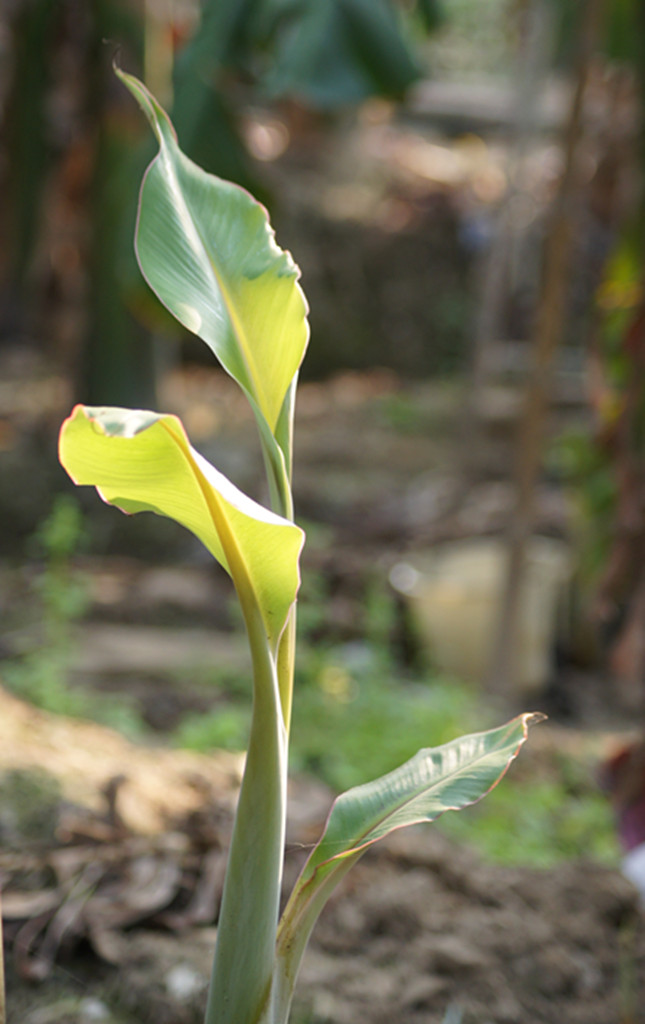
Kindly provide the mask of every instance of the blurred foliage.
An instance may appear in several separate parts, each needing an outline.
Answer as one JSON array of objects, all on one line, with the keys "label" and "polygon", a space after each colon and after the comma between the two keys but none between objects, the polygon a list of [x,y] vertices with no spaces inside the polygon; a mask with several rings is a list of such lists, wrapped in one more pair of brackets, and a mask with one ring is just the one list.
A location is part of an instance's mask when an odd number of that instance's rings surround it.
[{"label": "blurred foliage", "polygon": [[37,578],[35,587],[41,598],[43,614],[42,621],[45,642],[52,644],[60,642],[68,624],[83,617],[88,605],[87,587],[82,575],[73,568],[72,560],[84,543],[84,525],[81,510],[75,499],[67,495],[61,495],[56,498],[50,513],[42,522],[33,538],[34,546],[42,561],[43,570]]},{"label": "blurred foliage", "polygon": [[[605,21],[603,35],[603,51],[609,59],[622,61],[642,66],[645,61],[645,11],[641,0],[607,0],[605,7]],[[560,60],[568,62],[574,49],[579,26],[581,4],[579,0],[549,0],[555,7],[558,23],[558,55]]]},{"label": "blurred foliage", "polygon": [[[645,302],[645,292],[643,258],[645,251],[645,240],[632,230],[632,226],[620,241],[608,264],[605,276],[597,297],[602,329],[599,344],[598,356],[602,375],[596,405],[600,426],[612,430],[625,410],[626,392],[634,382],[634,373],[639,369],[640,339],[633,334],[634,325]],[[643,433],[645,409],[635,410],[633,445],[637,450],[644,451],[645,437]]]},{"label": "blurred foliage", "polygon": [[431,32],[440,20],[440,6],[432,0],[413,0],[403,6],[388,0],[241,0],[202,0],[200,25],[186,46],[176,56],[173,80],[174,101],[171,114],[184,152],[207,170],[245,186],[265,200],[264,189],[252,165],[237,126],[241,101],[293,100],[303,106],[328,113],[375,96],[401,100],[407,88],[422,74],[415,50],[415,39],[421,32]]},{"label": "blurred foliage", "polygon": [[34,580],[32,590],[38,617],[38,640],[23,656],[3,663],[2,679],[9,689],[36,706],[53,713],[92,719],[131,735],[138,735],[141,730],[140,718],[131,706],[122,699],[118,701],[89,694],[86,690],[70,686],[69,678],[76,631],[89,607],[88,585],[83,573],[75,567],[74,560],[85,543],[85,527],[81,510],[75,499],[63,494],[56,499],[50,512],[32,538],[33,553],[41,561],[41,568]]},{"label": "blurred foliage", "polygon": [[317,0],[303,0],[283,24],[275,23],[271,59],[266,72],[265,87],[270,96],[293,95],[309,104],[323,109],[360,101],[374,94],[399,99],[420,74],[420,69],[401,31],[400,23],[390,0],[331,0],[323,5]]},{"label": "blurred foliage", "polygon": [[515,16],[519,5],[511,0],[487,0],[485,13],[482,17],[482,5],[476,0],[450,0],[439,9],[432,25],[438,32],[430,39],[427,49],[432,71],[442,78],[464,81],[470,78],[481,78],[482,74],[493,76],[507,76],[513,68],[514,50]]},{"label": "blurred foliage", "polygon": [[[634,638],[644,631],[643,610],[645,583],[642,556],[645,539],[645,305],[645,96],[645,7],[640,0],[610,0],[605,6],[604,54],[612,61],[629,69],[641,99],[635,151],[631,155],[640,178],[640,192],[618,222],[612,224],[615,240],[596,298],[595,311],[596,324],[588,364],[592,413],[592,428],[568,434],[558,443],[555,460],[570,483],[578,515],[581,577],[589,616],[603,643],[603,654],[613,674],[642,688],[643,665]],[[560,6],[563,50],[573,45],[579,4],[569,0]]]},{"label": "blurred foliage", "polygon": [[[487,797],[485,802],[467,810],[464,815],[446,814],[441,823],[443,830],[454,840],[476,846],[479,852],[492,861],[507,864],[525,863],[541,868],[548,868],[563,860],[586,858],[617,867],[620,859],[619,846],[610,805],[605,796],[594,783],[590,766],[583,773],[576,761],[563,759],[551,779],[515,782],[512,773]],[[575,782],[570,779],[574,773],[581,777]]]},{"label": "blurred foliage", "polygon": [[59,496],[33,539],[34,552],[41,560],[42,568],[31,586],[39,614],[39,640],[23,657],[7,663],[3,668],[3,679],[12,690],[41,708],[63,714],[83,715],[87,702],[85,695],[69,690],[68,679],[73,627],[84,615],[88,602],[86,585],[81,575],[73,569],[72,560],[83,541],[83,526],[80,509],[75,500],[67,496]]},{"label": "blurred foliage", "polygon": [[586,617],[601,645],[599,653],[608,669],[608,681],[618,686],[619,699],[635,704],[642,703],[644,665],[640,640],[645,632],[645,428],[645,280],[642,257],[645,241],[632,227],[640,221],[634,217],[608,264],[597,298],[598,327],[589,362],[593,416],[592,429],[571,433],[560,440],[555,458],[571,485],[577,517],[581,593]]},{"label": "blurred foliage", "polygon": [[552,465],[571,488],[576,514],[577,562],[580,584],[587,595],[596,582],[608,556],[612,533],[612,520],[616,505],[617,489],[606,457],[594,444],[587,431],[579,429],[567,432],[558,439],[551,456]]},{"label": "blurred foliage", "polygon": [[16,768],[3,772],[0,776],[0,841],[4,848],[22,849],[34,845],[54,844],[60,819],[60,809],[63,798],[60,782],[52,775],[40,768],[24,769]]},{"label": "blurred foliage", "polygon": [[413,26],[418,34],[433,30],[440,21],[440,6],[431,0],[415,0],[404,5],[388,0],[329,0],[322,4],[317,0],[203,0],[200,27],[176,63],[175,89],[189,88],[191,81],[198,91],[206,83],[217,89],[217,77],[221,69],[238,72],[255,83],[264,96],[294,98],[310,106],[328,110],[377,95],[398,99],[422,72],[414,51]]}]

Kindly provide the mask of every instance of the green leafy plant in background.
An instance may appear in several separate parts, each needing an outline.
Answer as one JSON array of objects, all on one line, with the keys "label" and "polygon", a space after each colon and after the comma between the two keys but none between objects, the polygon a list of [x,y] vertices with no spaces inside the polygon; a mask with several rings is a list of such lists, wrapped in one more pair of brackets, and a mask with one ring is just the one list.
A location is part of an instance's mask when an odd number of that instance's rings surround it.
[{"label": "green leafy plant in background", "polygon": [[[561,777],[555,772],[548,778],[514,780],[512,785],[498,787],[487,802],[463,815],[442,818],[442,831],[455,841],[475,847],[479,855],[490,861],[511,866],[520,863],[544,869],[566,861],[578,859],[592,860],[618,869],[620,861],[620,851],[611,809],[605,796],[593,782],[592,766],[585,766],[584,778],[579,765],[570,760],[560,763]],[[567,777],[576,768],[582,777],[575,782]]]},{"label": "green leafy plant in background", "polygon": [[144,727],[139,715],[127,701],[90,693],[70,684],[76,632],[90,604],[89,586],[86,574],[76,566],[75,560],[85,541],[83,515],[78,503],[70,495],[59,495],[32,538],[33,550],[43,563],[30,588],[30,598],[37,611],[38,621],[37,639],[22,655],[5,661],[2,670],[3,682],[14,692],[36,706],[53,713],[93,719],[132,736],[140,735]]},{"label": "green leafy plant in background", "polygon": [[34,537],[34,546],[42,559],[43,568],[34,581],[32,589],[39,613],[39,641],[20,658],[6,663],[3,669],[3,678],[10,688],[36,705],[47,710],[72,716],[85,713],[89,707],[82,693],[71,690],[67,680],[71,655],[73,626],[83,616],[88,604],[87,585],[81,574],[73,568],[72,559],[81,541],[83,528],[81,511],[77,503],[68,496],[59,496]]},{"label": "green leafy plant in background", "polygon": [[[329,0],[324,5],[315,0],[202,0],[200,26],[177,60],[174,73],[173,121],[178,125],[184,148],[206,168],[227,174],[222,160],[228,159],[231,177],[244,165],[245,153],[236,153],[233,108],[228,101],[227,76],[237,74],[245,83],[253,83],[257,97],[290,98],[317,110],[333,111],[376,95],[398,100],[422,73],[416,44],[439,25],[443,16],[439,0]],[[248,177],[234,179],[247,185]]]},{"label": "green leafy plant in background", "polygon": [[175,519],[194,533],[231,576],[243,616],[251,650],[253,700],[246,761],[230,848],[206,1018],[207,1024],[285,1024],[299,967],[311,929],[333,889],[368,847],[397,828],[425,821],[476,802],[497,783],[525,740],[531,715],[522,715],[501,728],[473,734],[421,752],[381,779],[347,790],[333,805],[321,839],[311,853],[280,918],[279,913],[285,828],[287,764],[295,659],[295,607],[300,582],[299,559],[305,535],[293,521],[291,478],[294,402],[298,372],[308,340],[306,304],[292,258],[277,246],[264,209],[240,188],[205,173],[182,153],[167,115],[146,88],[132,76],[116,72],[141,105],[156,136],[160,151],[148,168],[142,185],[136,240],[137,254],[144,276],[163,304],[184,326],[201,337],[245,393],[254,412],[265,463],[272,508],[253,502],[192,448],[178,417],[148,411],[77,406],[60,431],[60,461],[76,483],[96,486],[103,499],[129,513],[149,510]]}]

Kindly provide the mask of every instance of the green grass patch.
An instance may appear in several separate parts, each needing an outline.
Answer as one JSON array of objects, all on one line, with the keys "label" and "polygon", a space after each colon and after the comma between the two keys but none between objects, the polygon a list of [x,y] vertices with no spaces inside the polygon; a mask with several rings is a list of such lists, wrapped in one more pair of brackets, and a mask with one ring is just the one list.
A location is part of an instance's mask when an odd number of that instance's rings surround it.
[{"label": "green grass patch", "polygon": [[[468,688],[445,680],[412,681],[385,667],[368,644],[352,643],[317,652],[309,651],[297,673],[291,744],[291,772],[314,775],[339,791],[367,781],[396,767],[422,747],[437,746],[455,737],[467,721],[471,732],[481,727],[481,719],[477,719],[472,693]],[[202,751],[218,748],[237,750],[245,748],[250,716],[250,682],[228,686],[226,677],[213,677],[212,683],[218,702],[210,714],[192,714],[185,717],[174,736],[179,746]]]},{"label": "green grass patch", "polygon": [[516,782],[509,776],[480,804],[456,814],[448,813],[441,819],[440,827],[451,838],[475,847],[486,859],[503,864],[526,864],[547,869],[563,860],[585,858],[615,866],[619,864],[620,852],[609,804],[601,792],[594,789],[591,779],[584,792],[572,792],[561,779]]}]

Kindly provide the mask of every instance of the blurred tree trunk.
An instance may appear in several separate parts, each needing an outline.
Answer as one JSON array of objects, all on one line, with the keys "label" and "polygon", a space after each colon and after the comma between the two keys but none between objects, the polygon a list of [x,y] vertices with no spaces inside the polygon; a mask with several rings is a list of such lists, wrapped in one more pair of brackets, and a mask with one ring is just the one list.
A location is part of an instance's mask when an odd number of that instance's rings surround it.
[{"label": "blurred tree trunk", "polygon": [[17,6],[13,19],[6,28],[12,41],[12,80],[6,103],[4,131],[4,145],[6,169],[2,186],[2,210],[4,244],[4,272],[8,309],[4,310],[9,330],[19,326],[28,288],[28,273],[37,237],[49,156],[46,134],[46,96],[50,78],[48,57],[55,20],[57,0],[35,0]]},{"label": "blurred tree trunk", "polygon": [[474,452],[470,441],[481,403],[481,395],[489,370],[491,344],[501,339],[503,314],[509,291],[513,236],[517,229],[513,224],[513,211],[518,195],[525,193],[523,175],[528,147],[535,136],[538,101],[553,48],[553,12],[548,0],[524,0],[520,12],[520,37],[513,80],[514,104],[511,149],[508,165],[508,188],[496,223],[492,244],[486,254],[481,276],[480,296],[474,330],[470,391],[466,419],[466,453]]},{"label": "blurred tree trunk", "polygon": [[[132,249],[139,184],[150,148],[138,145],[138,112],[112,72],[113,49],[105,46],[105,38],[115,38],[115,4],[105,0],[92,0],[92,24],[86,52],[85,73],[88,87],[84,116],[94,142],[93,170],[87,211],[92,225],[89,255],[88,327],[79,376],[79,393],[87,404],[154,406],[154,366],[153,339],[128,308],[125,297],[141,286]],[[141,37],[137,30],[136,49],[140,57]],[[134,26],[129,25],[131,39]]]},{"label": "blurred tree trunk", "polygon": [[2,191],[7,255],[2,269],[6,294],[3,316],[8,337],[30,335],[44,346],[50,358],[72,377],[77,397],[92,404],[146,405],[153,402],[154,378],[152,340],[128,308],[126,293],[142,287],[132,251],[137,192],[144,163],[139,141],[144,127],[111,70],[117,40],[127,50],[126,61],[140,68],[142,48],[142,0],[30,0],[17,4],[8,28],[14,56],[7,100],[5,125],[7,165]]}]

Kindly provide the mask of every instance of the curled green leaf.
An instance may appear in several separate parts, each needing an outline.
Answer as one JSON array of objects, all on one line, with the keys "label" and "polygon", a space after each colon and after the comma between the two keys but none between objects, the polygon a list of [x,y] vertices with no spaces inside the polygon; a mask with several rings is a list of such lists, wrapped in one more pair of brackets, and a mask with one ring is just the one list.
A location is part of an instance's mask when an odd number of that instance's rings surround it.
[{"label": "curled green leaf", "polygon": [[303,530],[251,500],[191,447],[179,418],[135,409],[76,407],[62,426],[59,449],[61,463],[76,483],[96,486],[105,501],[131,513],[148,510],[172,518],[194,533],[232,577],[243,607],[255,602],[274,651],[299,587],[299,557],[304,538]]}]

